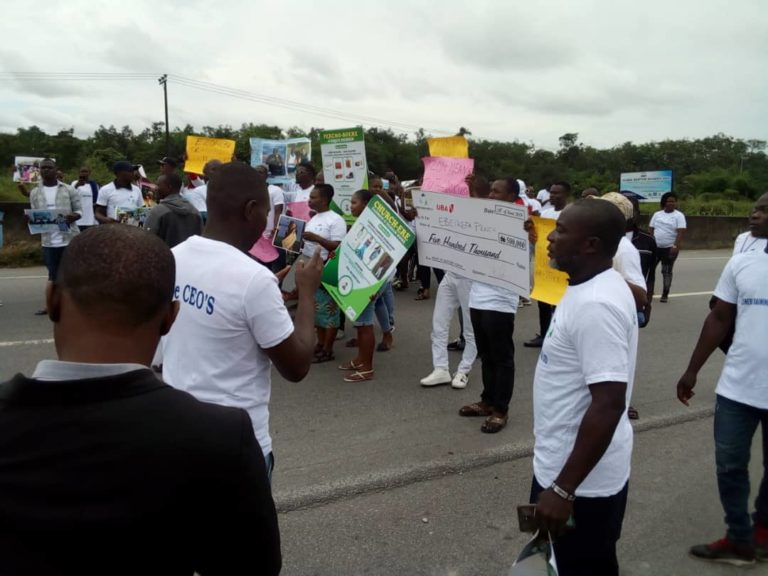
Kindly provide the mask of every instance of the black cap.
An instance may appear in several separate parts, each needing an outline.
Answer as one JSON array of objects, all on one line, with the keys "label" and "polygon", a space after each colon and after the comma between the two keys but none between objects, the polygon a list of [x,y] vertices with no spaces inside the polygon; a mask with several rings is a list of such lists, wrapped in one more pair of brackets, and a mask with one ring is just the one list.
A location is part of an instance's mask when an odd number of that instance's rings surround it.
[{"label": "black cap", "polygon": [[126,160],[122,160],[114,163],[113,166],[113,172],[115,173],[125,171],[133,172],[135,169],[134,164]]},{"label": "black cap", "polygon": [[158,165],[162,165],[167,164],[177,168],[178,164],[178,161],[174,158],[165,156],[160,160],[156,161]]}]

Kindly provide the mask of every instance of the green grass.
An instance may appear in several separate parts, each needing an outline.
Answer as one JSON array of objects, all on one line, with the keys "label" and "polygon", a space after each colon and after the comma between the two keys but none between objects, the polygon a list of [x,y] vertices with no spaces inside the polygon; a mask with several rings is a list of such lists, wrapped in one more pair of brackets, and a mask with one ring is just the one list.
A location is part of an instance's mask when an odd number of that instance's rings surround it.
[{"label": "green grass", "polygon": [[18,240],[9,243],[0,248],[0,268],[17,268],[43,265],[42,249],[39,240]]},{"label": "green grass", "polygon": [[29,200],[21,194],[15,182],[12,182],[10,178],[6,179],[0,180],[0,202],[25,202]]}]

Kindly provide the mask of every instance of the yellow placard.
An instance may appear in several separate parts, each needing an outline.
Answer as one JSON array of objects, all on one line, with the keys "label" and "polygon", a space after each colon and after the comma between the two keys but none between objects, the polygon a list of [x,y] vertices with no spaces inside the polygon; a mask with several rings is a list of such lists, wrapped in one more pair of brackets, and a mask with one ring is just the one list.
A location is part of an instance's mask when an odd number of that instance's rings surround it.
[{"label": "yellow placard", "polygon": [[234,140],[203,137],[188,135],[186,142],[186,157],[184,171],[189,173],[202,174],[203,168],[208,161],[213,160],[219,160],[226,163],[232,160],[234,153],[236,144]]},{"label": "yellow placard", "polygon": [[427,139],[430,156],[437,157],[444,157],[465,158],[469,158],[468,141],[462,136],[455,136],[451,137],[431,138]]},{"label": "yellow placard", "polygon": [[549,257],[547,253],[548,244],[547,237],[555,227],[557,220],[533,216],[532,219],[536,230],[537,238],[535,250],[534,286],[530,298],[553,305],[557,305],[564,295],[568,285],[568,274],[553,268],[549,265]]}]

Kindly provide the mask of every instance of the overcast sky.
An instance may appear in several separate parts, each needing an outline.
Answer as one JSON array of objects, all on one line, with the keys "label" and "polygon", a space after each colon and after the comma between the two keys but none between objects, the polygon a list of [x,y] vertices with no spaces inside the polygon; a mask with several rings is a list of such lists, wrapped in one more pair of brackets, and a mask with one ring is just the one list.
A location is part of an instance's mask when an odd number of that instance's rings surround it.
[{"label": "overcast sky", "polygon": [[[257,94],[415,127],[452,133],[463,125],[479,138],[533,142],[538,147],[555,148],[561,134],[578,131],[581,142],[597,146],[685,137],[696,138],[720,132],[743,138],[768,139],[768,0],[441,0],[294,0],[287,2],[252,0],[127,0],[71,0],[5,4],[0,22],[0,72],[139,72],[175,74]],[[52,82],[10,80],[0,74],[0,132],[34,124],[49,132],[72,126],[78,135],[88,135],[100,124],[128,125],[138,131],[163,118],[162,91],[156,80]],[[265,123],[283,126],[341,128],[357,123],[196,90],[169,81],[170,122],[172,126]]]}]

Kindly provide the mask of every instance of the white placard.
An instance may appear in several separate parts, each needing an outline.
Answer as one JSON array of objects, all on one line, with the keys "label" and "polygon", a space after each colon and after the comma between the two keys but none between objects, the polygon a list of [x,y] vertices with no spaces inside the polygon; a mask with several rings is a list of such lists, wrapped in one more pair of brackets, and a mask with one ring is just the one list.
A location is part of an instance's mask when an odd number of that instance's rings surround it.
[{"label": "white placard", "polygon": [[496,200],[458,197],[437,193],[420,191],[414,192],[413,203],[419,214],[415,220],[420,265],[432,267],[454,272],[464,277],[513,290],[519,294],[526,295],[530,292],[530,261],[528,236],[523,227],[528,215],[526,207]]}]

